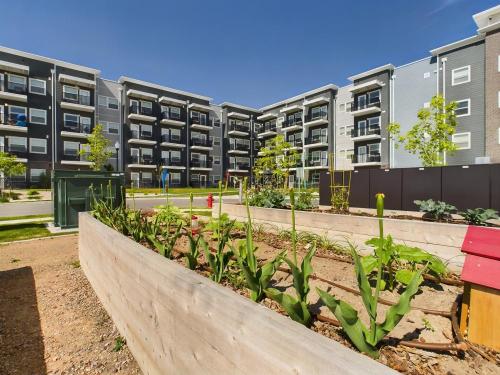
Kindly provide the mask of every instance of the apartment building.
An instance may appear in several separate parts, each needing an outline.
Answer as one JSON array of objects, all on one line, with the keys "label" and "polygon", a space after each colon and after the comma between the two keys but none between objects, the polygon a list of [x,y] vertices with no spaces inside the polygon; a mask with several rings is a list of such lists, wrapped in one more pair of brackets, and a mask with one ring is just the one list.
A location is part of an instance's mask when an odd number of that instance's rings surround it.
[{"label": "apartment building", "polygon": [[264,113],[257,117],[256,130],[257,138],[260,143],[261,147],[266,146],[270,140],[278,134],[282,134],[287,142],[299,153],[300,157],[295,168],[293,168],[289,177],[289,183],[294,184],[298,181],[304,181],[314,184],[318,184],[320,171],[328,169],[329,161],[328,155],[334,152],[335,136],[335,100],[338,88],[335,84],[330,84],[267,106],[259,109]]},{"label": "apartment building", "polygon": [[350,84],[342,87],[329,84],[258,109],[228,102],[215,105],[209,97],[123,76],[116,81],[101,78],[99,70],[0,46],[0,149],[14,155],[27,166],[27,173],[9,178],[16,186],[35,186],[54,169],[89,169],[91,165],[86,156],[88,137],[97,122],[102,125],[112,153],[106,168],[125,171],[128,183],[133,186],[157,186],[164,171],[168,171],[169,186],[210,186],[223,179],[233,183],[245,176],[249,176],[261,148],[277,135],[282,134],[300,156],[290,176],[290,183],[305,182],[313,185],[318,182],[320,171],[328,169],[333,156],[335,169],[370,168],[400,168],[421,166],[420,160],[397,145],[387,131],[388,123],[398,122],[404,134],[416,123],[418,110],[428,106],[432,95],[440,94],[448,101],[457,101],[457,129],[452,138],[459,150],[445,157],[448,165],[500,162],[500,5],[472,16],[477,26],[477,35],[433,49],[427,57],[401,66],[387,64],[349,77]]}]

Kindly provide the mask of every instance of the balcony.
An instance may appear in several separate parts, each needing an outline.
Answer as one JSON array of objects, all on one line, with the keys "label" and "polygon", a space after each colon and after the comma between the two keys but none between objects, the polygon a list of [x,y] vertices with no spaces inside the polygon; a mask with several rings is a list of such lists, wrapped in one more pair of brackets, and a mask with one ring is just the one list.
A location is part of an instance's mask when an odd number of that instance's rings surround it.
[{"label": "balcony", "polygon": [[193,150],[198,150],[209,151],[213,149],[212,142],[212,141],[208,139],[198,138],[191,138],[190,147]]},{"label": "balcony", "polygon": [[175,170],[182,170],[186,169],[185,162],[183,162],[181,158],[175,158],[172,157],[168,158],[162,158],[161,161],[161,167],[163,168]]},{"label": "balcony", "polygon": [[247,155],[250,149],[250,148],[249,144],[240,143],[238,142],[233,142],[235,143],[230,143],[229,146],[228,154],[236,154]]},{"label": "balcony", "polygon": [[280,113],[289,113],[293,112],[300,111],[303,109],[302,105],[296,104],[298,105],[294,105],[283,107],[285,108],[280,109]]},{"label": "balcony", "polygon": [[76,122],[66,121],[64,124],[64,129],[60,134],[64,137],[84,139],[88,138],[92,131],[92,126],[89,124],[80,124]]},{"label": "balcony", "polygon": [[131,155],[129,160],[129,164],[126,166],[129,168],[139,168],[156,169],[156,165],[154,165],[152,156],[150,155],[141,155],[143,156],[135,155]]},{"label": "balcony", "polygon": [[250,164],[248,163],[230,163],[230,165],[228,167],[228,172],[233,173],[248,173],[250,170]]},{"label": "balcony", "polygon": [[358,167],[363,166],[373,166],[380,165],[381,163],[381,158],[380,154],[354,154],[352,159],[352,163],[353,165]]},{"label": "balcony", "polygon": [[300,159],[298,160],[297,160],[295,164],[288,169],[292,170],[296,170],[298,168],[302,168],[303,166],[302,160]]},{"label": "balcony", "polygon": [[89,161],[88,159],[89,155],[87,151],[87,153],[79,154],[80,150],[71,148],[73,149],[64,149],[63,151],[64,155],[62,160],[61,161],[62,165],[85,166],[89,167],[93,165],[93,162]]},{"label": "balcony", "polygon": [[303,127],[303,123],[301,119],[286,119],[282,124],[282,128],[284,132],[288,132],[296,130],[301,130]]},{"label": "balcony", "polygon": [[28,129],[26,119],[22,120],[17,120],[18,116],[17,114],[12,114],[10,117],[9,115],[5,124],[3,122],[3,114],[4,113],[0,112],[0,130],[1,130],[20,133],[27,133]]},{"label": "balcony", "polygon": [[277,131],[276,124],[272,124],[274,125],[267,124],[258,129],[257,134],[258,138],[263,138],[267,136],[276,135],[277,133]]},{"label": "balcony", "polygon": [[352,129],[351,134],[351,139],[354,141],[363,141],[367,140],[380,139],[381,137],[380,133],[381,129],[379,127],[371,129],[363,128]]},{"label": "balcony", "polygon": [[328,141],[327,136],[323,135],[319,135],[321,136],[312,136],[305,139],[305,143],[304,148],[323,147],[327,147],[328,145]]},{"label": "balcony", "polygon": [[305,161],[305,169],[328,169],[328,159],[323,157],[319,158],[308,157]]},{"label": "balcony", "polygon": [[230,117],[245,120],[249,119],[250,117],[249,115],[237,112],[229,112],[227,116]]},{"label": "balcony", "polygon": [[297,139],[293,140],[287,140],[287,142],[292,146],[288,149],[293,150],[298,150],[302,149],[303,145],[302,139]]},{"label": "balcony", "polygon": [[27,88],[26,84],[24,84],[13,82],[6,82],[2,79],[0,79],[0,99],[10,100],[20,102],[27,103]]},{"label": "balcony", "polygon": [[96,84],[94,80],[91,80],[78,77],[65,74],[59,74],[58,78],[59,82],[78,86],[80,87],[95,88]]},{"label": "balcony", "polygon": [[91,113],[95,111],[95,107],[91,105],[90,96],[78,96],[73,98],[69,97],[63,97],[63,99],[60,103],[61,108],[66,109],[86,112]]},{"label": "balcony", "polygon": [[236,124],[229,124],[228,131],[228,135],[234,135],[247,136],[250,134],[250,130],[249,126],[242,125]]},{"label": "balcony", "polygon": [[173,136],[169,134],[163,134],[161,137],[161,142],[160,146],[166,147],[177,148],[185,148],[186,146],[181,137],[179,136]]},{"label": "balcony", "polygon": [[190,170],[208,171],[212,170],[212,165],[211,161],[207,160],[191,160],[190,165]]},{"label": "balcony", "polygon": [[152,139],[152,133],[142,133],[136,130],[132,130],[130,133],[131,138],[128,141],[129,144],[153,145],[157,143],[156,141]]},{"label": "balcony", "polygon": [[133,89],[129,89],[126,94],[129,97],[137,98],[152,101],[157,101],[155,100],[159,97],[155,94]]},{"label": "balcony", "polygon": [[140,107],[135,105],[131,105],[129,108],[129,113],[128,118],[132,120],[145,121],[152,122],[156,121],[156,117],[153,114],[153,112],[151,108],[144,107]]},{"label": "balcony", "polygon": [[161,121],[160,119],[161,124],[168,125],[172,125],[181,127],[185,125],[185,120],[182,119],[181,115],[178,115],[165,111],[161,113]]},{"label": "balcony", "polygon": [[348,90],[353,94],[362,92],[369,91],[379,88],[385,85],[384,83],[378,80],[373,80],[360,84],[356,84]]},{"label": "balcony", "polygon": [[192,117],[190,123],[190,127],[193,129],[206,130],[210,130],[212,129],[212,125],[208,120],[207,118],[200,118]]},{"label": "balcony", "polygon": [[322,97],[317,97],[312,99],[308,99],[303,102],[304,107],[309,107],[318,106],[324,104],[328,104],[330,101],[331,100],[327,97],[321,96]]},{"label": "balcony", "polygon": [[269,120],[273,119],[277,117],[277,115],[272,113],[266,113],[268,114],[264,114],[257,117],[257,120],[262,121]]},{"label": "balcony", "polygon": [[381,108],[380,107],[381,103],[379,102],[375,102],[373,103],[368,103],[364,105],[359,105],[356,103],[352,103],[351,108],[351,115],[356,116],[362,116],[366,115],[379,113],[381,112]]},{"label": "balcony", "polygon": [[309,127],[319,125],[328,124],[328,116],[326,112],[320,112],[320,113],[312,115],[306,115],[304,125],[304,127]]}]

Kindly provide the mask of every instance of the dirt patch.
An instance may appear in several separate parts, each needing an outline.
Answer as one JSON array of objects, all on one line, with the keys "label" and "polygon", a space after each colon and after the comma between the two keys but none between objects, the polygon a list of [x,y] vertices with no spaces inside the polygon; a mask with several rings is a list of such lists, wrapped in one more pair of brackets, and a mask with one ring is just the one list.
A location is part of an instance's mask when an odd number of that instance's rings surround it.
[{"label": "dirt patch", "polygon": [[120,336],[98,299],[79,266],[77,246],[77,236],[64,237],[38,240],[0,246],[0,328],[0,374],[17,374],[21,375],[42,374],[142,374],[126,345],[120,346],[116,341]]}]

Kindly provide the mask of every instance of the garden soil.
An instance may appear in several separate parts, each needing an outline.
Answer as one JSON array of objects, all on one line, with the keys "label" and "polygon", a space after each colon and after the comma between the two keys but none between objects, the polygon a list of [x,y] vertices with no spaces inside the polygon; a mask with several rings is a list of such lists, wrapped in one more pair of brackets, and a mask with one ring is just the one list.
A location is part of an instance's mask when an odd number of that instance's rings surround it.
[{"label": "garden soil", "polygon": [[142,374],[126,345],[117,345],[120,336],[113,323],[103,308],[79,265],[77,236],[62,237],[21,242],[0,246],[0,375],[89,374]]}]

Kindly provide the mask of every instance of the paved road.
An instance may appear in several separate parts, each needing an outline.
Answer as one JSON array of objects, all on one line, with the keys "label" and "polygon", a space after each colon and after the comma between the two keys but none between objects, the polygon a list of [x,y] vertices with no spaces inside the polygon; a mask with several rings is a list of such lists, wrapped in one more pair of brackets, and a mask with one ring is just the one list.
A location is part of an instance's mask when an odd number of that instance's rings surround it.
[{"label": "paved road", "polygon": [[[34,202],[18,202],[4,203],[0,204],[0,217],[22,216],[31,215],[39,215],[43,214],[52,215],[53,213],[52,201],[38,201]],[[157,198],[150,197],[146,198],[135,198],[135,209],[145,209],[152,208],[159,205],[163,205],[167,202],[165,198]],[[170,198],[169,200],[172,204],[182,208],[189,207],[189,198]],[[207,204],[206,197],[194,197],[193,206],[202,207],[206,207]],[[223,198],[223,201],[229,203],[234,203],[238,202],[238,196],[228,196]],[[130,208],[134,206],[134,200],[127,198],[127,204]],[[215,198],[213,203],[217,202],[217,198]]]}]

